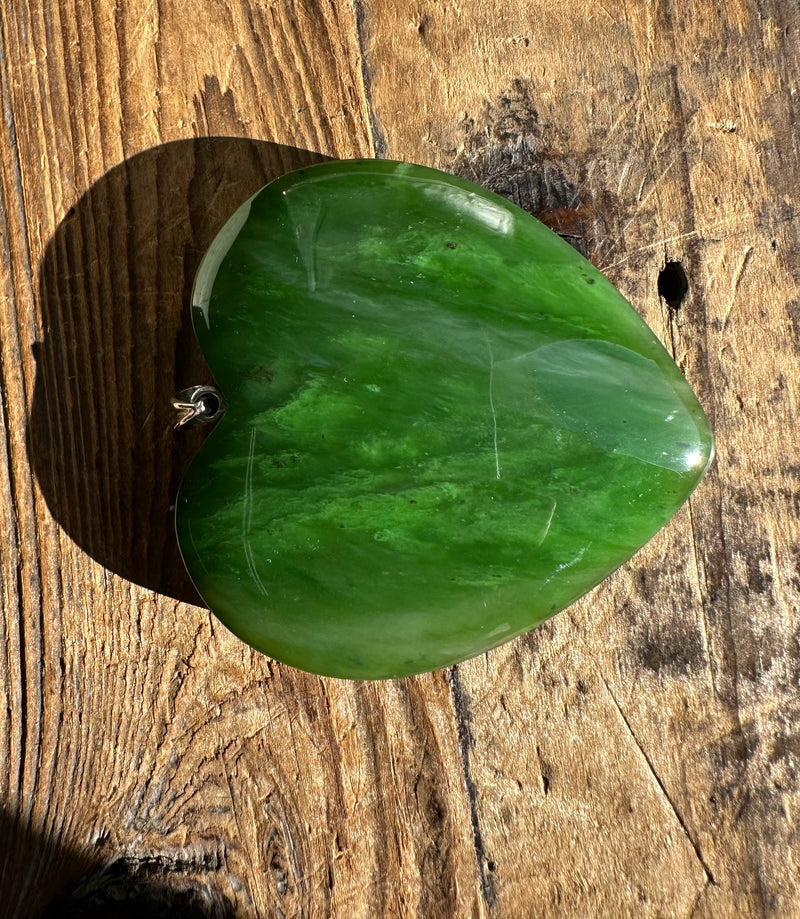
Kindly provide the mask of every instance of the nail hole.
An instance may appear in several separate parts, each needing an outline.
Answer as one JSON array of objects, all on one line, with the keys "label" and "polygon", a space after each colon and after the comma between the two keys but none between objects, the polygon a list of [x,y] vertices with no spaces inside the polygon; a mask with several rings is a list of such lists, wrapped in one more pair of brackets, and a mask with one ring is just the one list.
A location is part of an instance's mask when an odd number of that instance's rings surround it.
[{"label": "nail hole", "polygon": [[659,274],[657,284],[659,296],[664,299],[668,307],[675,310],[679,309],[689,289],[688,279],[682,265],[679,261],[668,261]]}]

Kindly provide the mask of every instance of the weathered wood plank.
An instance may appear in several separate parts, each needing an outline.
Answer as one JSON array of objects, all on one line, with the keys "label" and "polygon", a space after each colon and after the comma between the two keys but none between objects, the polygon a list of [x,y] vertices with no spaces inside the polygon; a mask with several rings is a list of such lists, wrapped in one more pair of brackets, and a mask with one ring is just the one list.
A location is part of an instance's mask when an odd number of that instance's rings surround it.
[{"label": "weathered wood plank", "polygon": [[[470,765],[483,852],[484,892],[490,915],[797,916],[797,758],[798,708],[797,447],[797,141],[789,126],[797,120],[797,12],[779,4],[731,3],[394,3],[390,12],[377,0],[365,4],[372,27],[368,52],[375,115],[389,155],[456,170],[510,196],[561,232],[611,276],[670,348],[705,403],[718,435],[718,460],[687,509],[622,571],[567,613],[525,639],[459,669],[473,746]],[[683,264],[691,291],[677,312],[658,297],[658,273],[672,259]]]},{"label": "weathered wood plank", "polygon": [[169,506],[183,467],[198,443],[173,437],[172,393],[207,374],[189,331],[186,297],[202,253],[232,209],[268,179],[323,155],[370,155],[373,147],[355,9],[347,3],[45,3],[32,0],[0,10],[2,122],[3,297],[0,318],[3,429],[0,438],[0,503],[2,598],[0,681],[7,703],[0,724],[0,873],[4,916],[31,916],[58,895],[49,915],[81,915],[127,902],[141,912],[227,916],[435,916],[480,914],[474,848],[449,685],[443,674],[393,684],[356,686],[307,677],[250,652],[203,610],[181,601],[194,599],[175,550]]},{"label": "weathered wood plank", "polygon": [[[798,916],[796,812],[800,795],[798,593],[797,341],[800,333],[798,185],[798,13],[777,2],[555,2],[244,0],[229,2],[22,0],[0,7],[0,284],[0,649],[0,888],[7,915],[78,915],[127,900],[142,912],[223,916]],[[433,164],[482,181],[539,215],[608,272],[674,353],[711,415],[718,438],[718,463],[687,508],[633,561],[581,603],[527,637],[453,671],[394,683],[357,685],[309,677],[249,652],[193,600],[171,541],[169,500],[196,441],[174,441],[169,396],[207,371],[191,345],[185,298],[202,252],[231,209],[268,178],[316,157],[375,154]],[[676,312],[658,298],[658,276],[667,259],[681,262],[690,293]]]}]

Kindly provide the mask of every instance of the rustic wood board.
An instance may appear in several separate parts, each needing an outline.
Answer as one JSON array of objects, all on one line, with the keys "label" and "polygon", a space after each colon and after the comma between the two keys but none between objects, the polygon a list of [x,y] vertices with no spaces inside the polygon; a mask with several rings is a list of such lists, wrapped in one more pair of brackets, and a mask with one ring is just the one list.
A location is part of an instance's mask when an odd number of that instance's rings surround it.
[{"label": "rustic wood board", "polygon": [[[0,901],[7,916],[131,914],[242,917],[800,917],[800,467],[797,432],[800,337],[800,143],[800,12],[779,1],[537,0],[7,0],[0,5],[0,413],[0,693]],[[208,377],[188,331],[187,292],[202,252],[230,211],[265,181],[315,158],[374,155],[413,160],[475,178],[536,213],[608,273],[671,350],[703,402],[716,430],[718,460],[690,503],[640,554],[580,603],[522,639],[450,671],[395,682],[358,684],[313,678],[251,653],[199,605],[177,561],[168,505],[197,440],[172,435],[169,399],[181,387]],[[680,261],[691,288],[677,311],[658,296],[658,276],[667,261]]]}]

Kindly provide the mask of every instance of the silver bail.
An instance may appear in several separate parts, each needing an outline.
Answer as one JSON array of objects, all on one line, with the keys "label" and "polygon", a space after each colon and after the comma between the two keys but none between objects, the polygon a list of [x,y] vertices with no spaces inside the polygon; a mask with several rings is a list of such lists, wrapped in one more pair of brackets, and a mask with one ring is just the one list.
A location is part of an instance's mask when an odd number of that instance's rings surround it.
[{"label": "silver bail", "polygon": [[204,385],[196,385],[181,391],[173,397],[172,404],[179,416],[175,426],[175,430],[213,423],[223,415],[226,407],[224,399],[218,389],[212,386]]}]

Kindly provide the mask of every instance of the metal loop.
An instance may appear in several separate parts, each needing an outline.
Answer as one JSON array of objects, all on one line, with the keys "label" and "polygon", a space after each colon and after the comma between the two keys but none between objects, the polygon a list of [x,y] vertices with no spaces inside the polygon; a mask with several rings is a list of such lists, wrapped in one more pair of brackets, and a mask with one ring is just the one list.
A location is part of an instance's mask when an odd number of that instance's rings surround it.
[{"label": "metal loop", "polygon": [[205,385],[196,385],[182,391],[174,396],[172,403],[179,416],[175,426],[175,430],[213,423],[225,413],[226,405],[221,393],[216,387]]}]

